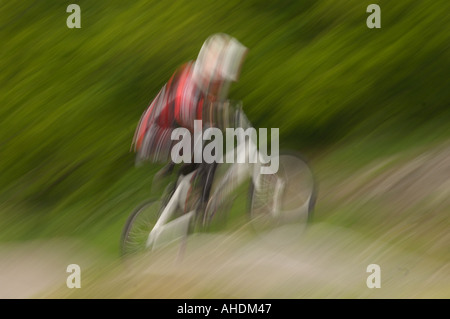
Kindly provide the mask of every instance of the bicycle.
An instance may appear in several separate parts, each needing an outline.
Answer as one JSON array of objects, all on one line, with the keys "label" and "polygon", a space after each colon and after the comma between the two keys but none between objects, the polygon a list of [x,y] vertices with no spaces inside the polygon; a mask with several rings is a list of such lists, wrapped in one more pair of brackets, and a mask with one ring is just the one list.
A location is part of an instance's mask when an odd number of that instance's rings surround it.
[{"label": "bicycle", "polygon": [[[185,242],[188,236],[197,230],[205,231],[218,216],[226,217],[229,212],[228,206],[233,199],[233,192],[246,181],[250,182],[248,197],[248,215],[251,224],[256,231],[260,232],[286,224],[297,223],[303,227],[307,225],[311,220],[316,200],[316,184],[312,171],[307,162],[300,154],[290,151],[280,153],[278,172],[271,174],[263,174],[259,173],[263,163],[259,161],[253,163],[249,162],[228,164],[224,163],[217,163],[214,180],[207,198],[205,198],[205,185],[199,185],[199,168],[185,174],[179,174],[174,184],[167,187],[162,197],[146,201],[136,208],[129,216],[123,229],[121,239],[121,252],[124,256],[146,250],[152,251],[176,241]],[[246,143],[239,145],[235,148],[237,155],[245,153],[246,159],[252,151],[259,156],[259,152],[254,141],[247,139]],[[206,174],[207,183],[211,182],[212,170],[212,164]],[[201,202],[207,202],[206,207],[201,207]]]}]

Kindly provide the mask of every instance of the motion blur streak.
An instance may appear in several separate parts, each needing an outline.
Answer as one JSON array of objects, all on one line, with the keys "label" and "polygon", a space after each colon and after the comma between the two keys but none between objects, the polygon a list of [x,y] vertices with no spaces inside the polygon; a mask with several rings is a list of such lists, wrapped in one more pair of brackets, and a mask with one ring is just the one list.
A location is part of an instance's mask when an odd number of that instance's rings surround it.
[{"label": "motion blur streak", "polygon": [[[81,8],[81,29],[70,29],[66,27],[67,1],[0,1],[0,297],[293,297],[367,297],[448,298],[450,294],[450,122],[449,57],[450,1],[380,1],[381,29],[367,29],[367,1],[305,0],[279,1],[241,0],[213,1],[77,1]],[[125,262],[118,259],[120,234],[129,213],[143,200],[161,194],[165,184],[150,191],[157,165],[136,166],[130,145],[141,114],[178,66],[196,57],[203,41],[215,32],[224,32],[237,38],[249,49],[239,82],[230,86],[230,96],[241,101],[246,115],[255,128],[279,128],[280,149],[294,149],[306,155],[319,183],[317,203],[312,224],[303,236],[288,228],[276,234],[254,235],[245,225],[247,189],[238,190],[240,194],[231,208],[233,218],[223,230],[192,236],[180,261],[175,247]],[[66,266],[80,264],[82,289],[66,288]],[[370,263],[381,266],[381,289],[368,289],[366,268]]]}]

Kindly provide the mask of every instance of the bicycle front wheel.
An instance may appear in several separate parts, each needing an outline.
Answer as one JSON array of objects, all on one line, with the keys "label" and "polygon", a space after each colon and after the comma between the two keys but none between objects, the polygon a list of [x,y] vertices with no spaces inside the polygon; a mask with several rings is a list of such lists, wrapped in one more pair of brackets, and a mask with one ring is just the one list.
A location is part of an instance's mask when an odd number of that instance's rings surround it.
[{"label": "bicycle front wheel", "polygon": [[251,184],[250,189],[250,207],[249,212],[253,228],[259,231],[267,230],[275,227],[292,223],[297,223],[306,226],[307,222],[311,219],[316,198],[316,185],[312,170],[307,163],[299,154],[293,153],[288,153],[279,155],[279,168],[276,174],[270,174],[260,175],[258,186]]}]

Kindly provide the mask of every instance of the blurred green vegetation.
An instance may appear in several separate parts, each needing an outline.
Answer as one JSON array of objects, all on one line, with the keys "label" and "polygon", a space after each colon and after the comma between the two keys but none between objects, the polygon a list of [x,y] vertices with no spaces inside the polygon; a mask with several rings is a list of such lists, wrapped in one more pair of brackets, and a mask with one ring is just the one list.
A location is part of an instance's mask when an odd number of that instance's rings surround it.
[{"label": "blurred green vegetation", "polygon": [[75,1],[81,8],[81,29],[68,29],[66,7],[73,1],[26,1],[0,1],[0,168],[0,241],[59,236],[81,236],[108,250],[116,250],[121,228],[131,208],[149,195],[152,175],[158,167],[149,165],[136,168],[130,146],[135,127],[144,109],[179,65],[195,58],[204,40],[212,33],[223,32],[233,35],[250,49],[240,81],[232,87],[231,98],[243,100],[248,117],[256,127],[279,127],[281,147],[297,149],[313,157],[350,140],[365,145],[365,158],[375,157],[386,150],[394,151],[400,140],[410,135],[418,138],[407,140],[406,144],[425,143],[450,137],[449,79],[450,63],[450,1],[377,1],[382,11],[381,29],[368,29],[366,8],[372,1],[303,0],[281,1],[147,1]]}]

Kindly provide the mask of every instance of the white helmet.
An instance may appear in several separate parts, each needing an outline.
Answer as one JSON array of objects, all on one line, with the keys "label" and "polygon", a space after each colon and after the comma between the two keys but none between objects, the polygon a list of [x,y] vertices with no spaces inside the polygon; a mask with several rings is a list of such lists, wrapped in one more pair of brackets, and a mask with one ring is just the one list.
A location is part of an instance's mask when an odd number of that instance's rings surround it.
[{"label": "white helmet", "polygon": [[197,84],[204,92],[208,92],[210,85],[214,82],[223,82],[225,86],[230,82],[235,82],[238,80],[241,67],[244,59],[247,52],[247,48],[234,38],[224,33],[219,33],[211,36],[204,42],[194,66],[193,72],[193,76]]}]

